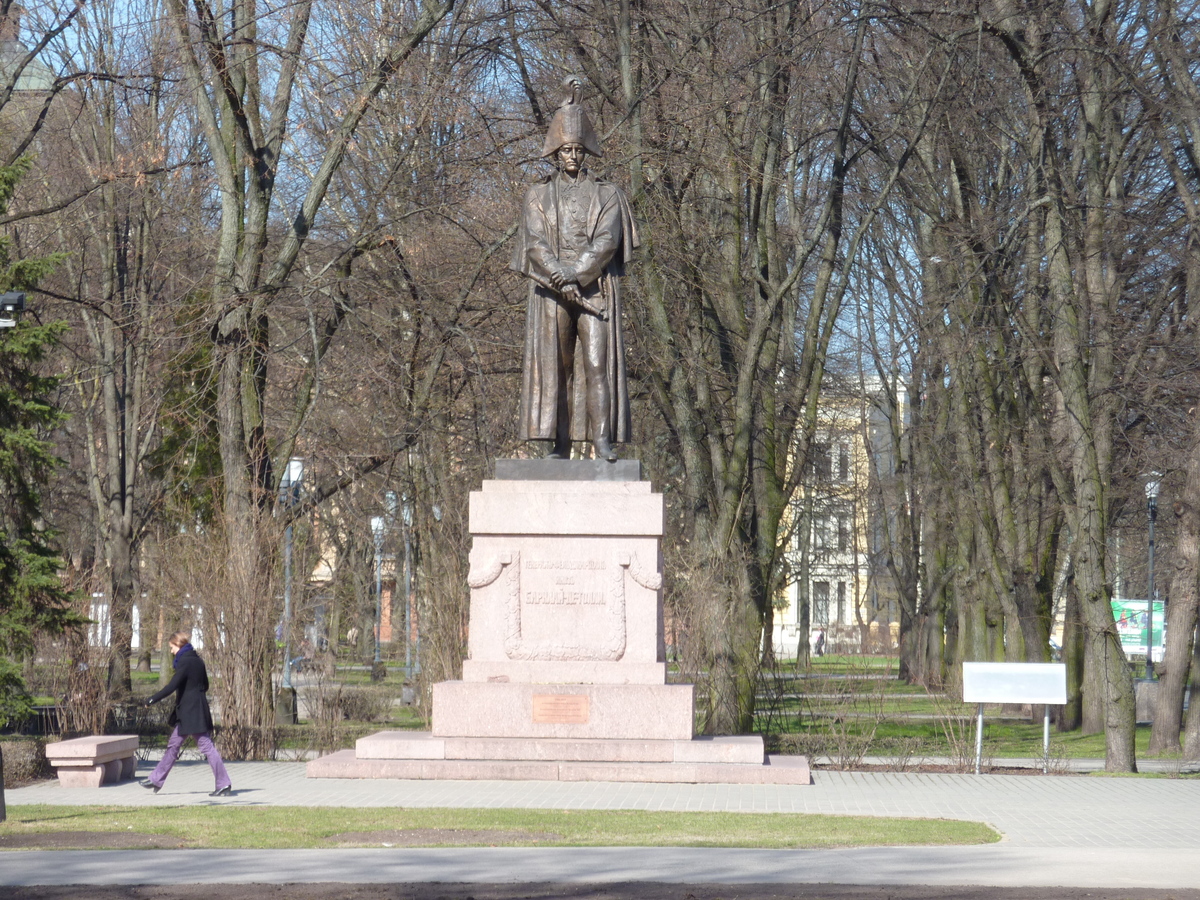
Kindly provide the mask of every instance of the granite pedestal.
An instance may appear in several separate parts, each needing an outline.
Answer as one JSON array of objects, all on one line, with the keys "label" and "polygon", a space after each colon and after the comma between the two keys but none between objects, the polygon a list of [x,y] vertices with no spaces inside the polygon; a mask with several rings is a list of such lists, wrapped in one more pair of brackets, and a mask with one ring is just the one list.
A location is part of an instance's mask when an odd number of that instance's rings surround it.
[{"label": "granite pedestal", "polygon": [[804,757],[765,758],[761,736],[695,738],[693,685],[667,684],[663,635],[661,538],[664,526],[664,500],[642,479],[637,461],[500,460],[496,476],[470,495],[471,565],[470,630],[462,680],[434,685],[431,733],[383,732],[360,740],[355,748],[309,762],[309,777],[589,780],[808,784],[811,778]]}]

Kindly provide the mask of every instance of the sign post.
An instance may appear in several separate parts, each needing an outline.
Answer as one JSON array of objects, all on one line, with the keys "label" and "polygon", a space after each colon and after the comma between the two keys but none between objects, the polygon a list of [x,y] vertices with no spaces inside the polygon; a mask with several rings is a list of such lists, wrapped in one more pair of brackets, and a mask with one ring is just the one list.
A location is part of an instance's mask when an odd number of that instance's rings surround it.
[{"label": "sign post", "polygon": [[1048,773],[1049,755],[1049,704],[1062,705],[1066,703],[1066,665],[1061,663],[993,663],[965,662],[963,666],[963,702],[977,703],[977,722],[975,774],[980,774],[985,703],[1024,703],[1044,705],[1043,749],[1043,774]]}]

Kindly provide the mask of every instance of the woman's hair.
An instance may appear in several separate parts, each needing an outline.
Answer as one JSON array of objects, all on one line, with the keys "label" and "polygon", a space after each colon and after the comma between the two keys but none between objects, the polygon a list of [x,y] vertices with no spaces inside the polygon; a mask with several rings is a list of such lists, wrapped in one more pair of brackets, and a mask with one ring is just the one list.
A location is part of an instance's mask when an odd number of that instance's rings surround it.
[{"label": "woman's hair", "polygon": [[186,644],[190,643],[191,636],[190,632],[182,631],[178,631],[171,636],[169,643],[173,646],[178,648],[182,647]]}]

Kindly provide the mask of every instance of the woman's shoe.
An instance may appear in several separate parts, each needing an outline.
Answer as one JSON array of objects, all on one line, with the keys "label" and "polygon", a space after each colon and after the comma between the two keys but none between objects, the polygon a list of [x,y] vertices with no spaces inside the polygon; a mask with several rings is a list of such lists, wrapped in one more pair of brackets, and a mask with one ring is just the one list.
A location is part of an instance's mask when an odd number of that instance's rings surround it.
[{"label": "woman's shoe", "polygon": [[158,793],[161,789],[162,785],[156,785],[148,779],[144,779],[139,782],[142,787],[147,789],[151,789],[154,793]]},{"label": "woman's shoe", "polygon": [[211,797],[229,796],[232,792],[232,788],[230,784],[225,787],[215,790],[208,795]]}]

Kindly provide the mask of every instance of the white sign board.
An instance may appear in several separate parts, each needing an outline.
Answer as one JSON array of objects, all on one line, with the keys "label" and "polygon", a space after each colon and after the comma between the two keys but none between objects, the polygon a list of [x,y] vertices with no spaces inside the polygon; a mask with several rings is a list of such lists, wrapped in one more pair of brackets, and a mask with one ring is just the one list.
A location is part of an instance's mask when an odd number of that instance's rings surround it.
[{"label": "white sign board", "polygon": [[964,662],[963,667],[963,701],[969,703],[1000,703],[1065,704],[1067,700],[1066,689],[1066,666],[1062,663],[998,663]]}]

